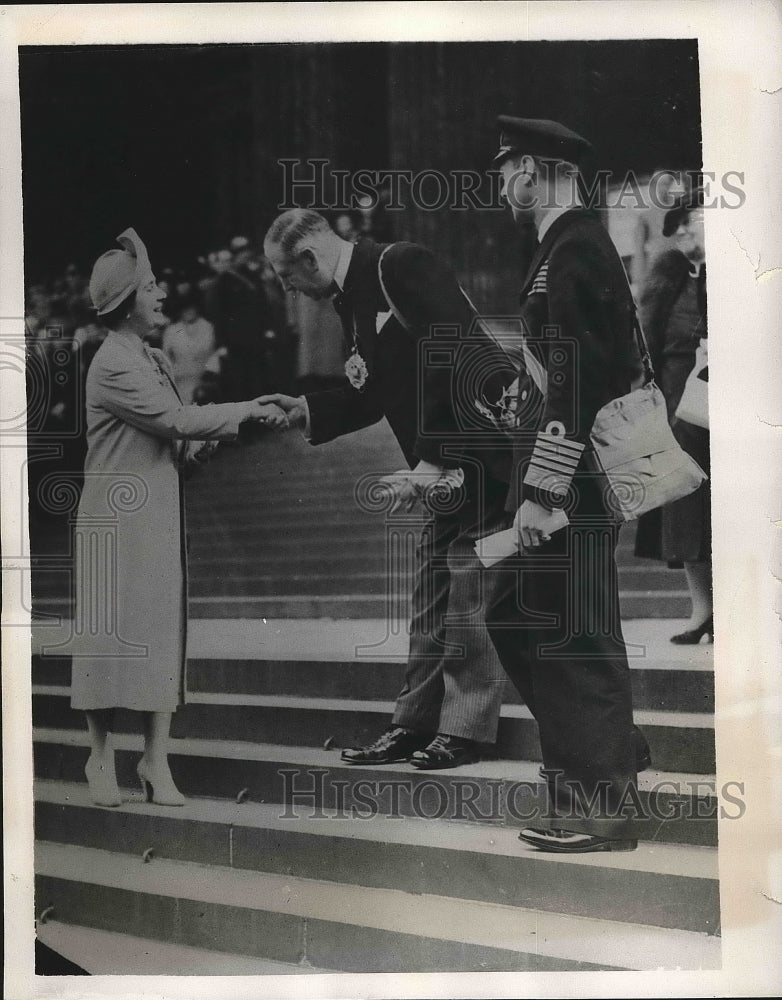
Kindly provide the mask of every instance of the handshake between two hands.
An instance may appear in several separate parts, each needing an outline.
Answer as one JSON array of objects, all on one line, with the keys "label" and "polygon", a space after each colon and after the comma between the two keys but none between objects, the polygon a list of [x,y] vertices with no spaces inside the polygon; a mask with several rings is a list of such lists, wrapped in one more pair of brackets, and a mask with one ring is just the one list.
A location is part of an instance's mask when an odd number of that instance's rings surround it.
[{"label": "handshake between two hands", "polygon": [[[284,408],[277,403],[275,397],[261,396],[247,403],[248,410],[245,419],[276,430],[285,429],[291,426],[288,414]],[[293,397],[278,397],[284,399]]]},{"label": "handshake between two hands", "polygon": [[[301,412],[301,426],[303,426],[305,416],[304,405],[301,399],[277,394],[259,397],[244,404],[246,408],[243,420],[258,423],[276,430],[284,429],[297,424],[298,420],[297,407]],[[183,464],[187,474],[191,473],[200,466],[206,464],[219,445],[219,440],[192,440],[186,441],[182,457]]]},{"label": "handshake between two hands", "polygon": [[303,397],[296,397],[275,393],[257,397],[249,403],[250,410],[247,419],[251,420],[276,430],[292,427],[304,428],[306,420],[306,405]]}]

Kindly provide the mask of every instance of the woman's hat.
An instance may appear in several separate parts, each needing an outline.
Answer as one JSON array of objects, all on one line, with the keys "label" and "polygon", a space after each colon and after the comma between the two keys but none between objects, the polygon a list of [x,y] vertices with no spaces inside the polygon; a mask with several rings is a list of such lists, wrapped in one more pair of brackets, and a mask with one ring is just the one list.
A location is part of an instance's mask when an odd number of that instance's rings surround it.
[{"label": "woman's hat", "polygon": [[692,211],[704,207],[704,189],[701,186],[683,194],[674,200],[670,208],[666,213],[663,220],[663,237],[669,237],[674,234],[680,225]]},{"label": "woman's hat", "polygon": [[116,238],[123,250],[112,249],[106,252],[95,262],[89,282],[89,290],[93,305],[98,315],[104,315],[114,310],[133,292],[153,274],[145,245],[133,228],[128,228]]}]

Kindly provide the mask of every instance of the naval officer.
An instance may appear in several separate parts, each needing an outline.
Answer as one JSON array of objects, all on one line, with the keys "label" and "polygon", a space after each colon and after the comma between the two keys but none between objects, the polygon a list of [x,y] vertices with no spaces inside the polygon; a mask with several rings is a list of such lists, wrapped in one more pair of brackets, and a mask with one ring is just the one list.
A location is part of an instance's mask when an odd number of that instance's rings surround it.
[{"label": "naval officer", "polygon": [[[521,314],[529,352],[537,358],[544,375],[521,370],[519,388],[539,401],[518,413],[508,509],[513,515],[523,554],[515,567],[508,561],[496,570],[502,578],[486,620],[502,664],[538,723],[549,802],[548,823],[521,831],[520,838],[542,850],[561,852],[631,850],[638,846],[632,822],[638,766],[648,766],[648,746],[633,724],[630,676],[621,627],[615,557],[617,529],[599,483],[589,467],[589,434],[598,410],[611,400],[629,392],[640,369],[640,354],[634,335],[634,305],[621,260],[599,218],[582,203],[579,168],[592,152],[590,142],[557,122],[502,116],[500,148],[494,160],[502,175],[502,192],[518,224],[536,223],[538,243],[520,290]],[[570,523],[560,531],[553,531],[557,509],[564,508]]]}]

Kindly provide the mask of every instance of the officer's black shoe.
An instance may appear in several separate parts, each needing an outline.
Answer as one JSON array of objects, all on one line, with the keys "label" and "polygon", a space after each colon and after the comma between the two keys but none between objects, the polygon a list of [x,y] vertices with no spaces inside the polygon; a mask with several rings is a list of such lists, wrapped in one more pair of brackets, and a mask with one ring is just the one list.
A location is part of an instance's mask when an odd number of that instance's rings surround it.
[{"label": "officer's black shoe", "polygon": [[612,839],[560,829],[546,829],[526,828],[520,832],[519,839],[543,851],[559,853],[575,853],[625,851],[634,851],[638,845],[637,839]]},{"label": "officer's black shoe", "polygon": [[374,764],[378,765],[408,761],[413,752],[427,746],[431,739],[431,734],[421,732],[398,726],[390,726],[372,745],[342,750],[341,760],[346,763],[356,765]]},{"label": "officer's black shoe", "polygon": [[446,769],[476,762],[480,759],[478,745],[475,741],[446,734],[437,734],[428,746],[415,752],[410,759],[411,764],[418,769]]}]

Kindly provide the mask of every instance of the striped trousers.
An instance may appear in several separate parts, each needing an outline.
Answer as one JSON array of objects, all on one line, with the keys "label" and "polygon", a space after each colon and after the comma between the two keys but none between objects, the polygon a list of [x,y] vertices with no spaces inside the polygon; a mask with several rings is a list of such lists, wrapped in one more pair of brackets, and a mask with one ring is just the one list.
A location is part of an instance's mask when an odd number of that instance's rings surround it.
[{"label": "striped trousers", "polygon": [[485,626],[486,611],[492,600],[493,579],[486,576],[473,548],[476,539],[508,525],[504,507],[508,485],[466,470],[467,478],[461,505],[453,514],[434,514],[423,531],[416,556],[416,581],[412,601],[410,649],[404,684],[396,703],[393,723],[423,732],[442,733],[486,743],[495,743],[503,692],[507,679]]}]

